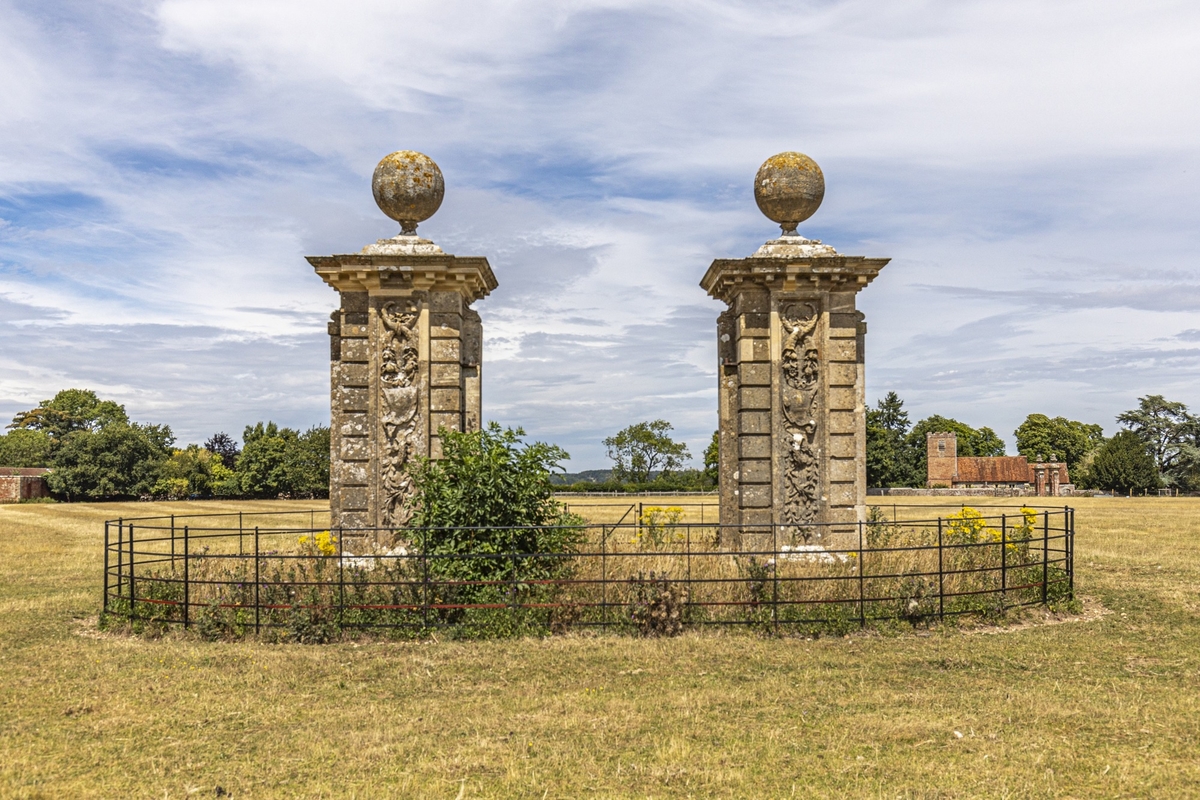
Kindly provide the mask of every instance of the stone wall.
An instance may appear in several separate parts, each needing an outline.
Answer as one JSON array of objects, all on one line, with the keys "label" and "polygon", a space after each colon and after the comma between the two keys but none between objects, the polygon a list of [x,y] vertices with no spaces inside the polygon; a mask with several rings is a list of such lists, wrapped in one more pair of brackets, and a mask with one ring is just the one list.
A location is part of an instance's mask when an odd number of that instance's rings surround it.
[{"label": "stone wall", "polygon": [[0,470],[0,503],[17,503],[25,500],[38,499],[50,497],[49,487],[44,476],[47,470],[41,469],[26,469],[10,468]]}]

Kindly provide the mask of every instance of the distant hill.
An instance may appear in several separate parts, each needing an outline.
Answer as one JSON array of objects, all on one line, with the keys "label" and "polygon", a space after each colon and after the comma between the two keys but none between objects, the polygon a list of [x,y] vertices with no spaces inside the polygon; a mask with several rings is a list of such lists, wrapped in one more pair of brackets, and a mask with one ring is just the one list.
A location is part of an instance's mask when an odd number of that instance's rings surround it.
[{"label": "distant hill", "polygon": [[580,482],[597,483],[603,483],[612,479],[613,476],[611,468],[606,470],[591,470],[574,473],[551,474],[551,483],[555,485],[567,485]]}]

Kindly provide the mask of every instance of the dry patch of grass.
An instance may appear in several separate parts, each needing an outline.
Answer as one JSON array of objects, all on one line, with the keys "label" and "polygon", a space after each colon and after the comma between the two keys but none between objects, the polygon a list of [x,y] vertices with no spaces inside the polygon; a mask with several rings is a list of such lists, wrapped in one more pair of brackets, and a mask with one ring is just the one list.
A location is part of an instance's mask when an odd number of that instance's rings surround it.
[{"label": "dry patch of grass", "polygon": [[235,797],[713,797],[862,796],[915,797],[1186,796],[1198,792],[1200,624],[1200,500],[1077,500],[1077,588],[1112,612],[1078,624],[1028,627],[999,636],[967,636],[951,629],[920,636],[772,640],[743,635],[693,634],[670,640],[575,636],[507,641],[343,644],[310,647],[249,641],[206,643],[177,636],[148,640],[91,633],[99,598],[102,519],[126,514],[318,507],[311,503],[28,505],[0,508],[0,797],[215,797],[218,787]]}]

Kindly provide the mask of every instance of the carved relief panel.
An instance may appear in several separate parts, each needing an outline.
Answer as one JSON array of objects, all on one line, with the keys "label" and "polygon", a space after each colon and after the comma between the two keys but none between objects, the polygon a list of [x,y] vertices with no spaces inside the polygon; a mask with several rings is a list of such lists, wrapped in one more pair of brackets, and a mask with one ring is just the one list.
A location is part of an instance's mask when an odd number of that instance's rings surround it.
[{"label": "carved relief panel", "polygon": [[779,314],[781,328],[780,371],[780,406],[782,429],[779,445],[779,457],[782,480],[782,493],[779,523],[797,527],[792,533],[808,540],[812,533],[804,527],[818,520],[821,495],[821,470],[820,391],[821,384],[818,328],[821,320],[820,302],[816,300],[782,301]]},{"label": "carved relief panel", "polygon": [[408,523],[413,513],[411,502],[414,487],[408,469],[424,451],[420,409],[421,394],[419,310],[414,300],[386,301],[379,310],[378,412],[380,439],[378,451],[378,469],[381,517],[380,524],[389,527],[399,527]]}]

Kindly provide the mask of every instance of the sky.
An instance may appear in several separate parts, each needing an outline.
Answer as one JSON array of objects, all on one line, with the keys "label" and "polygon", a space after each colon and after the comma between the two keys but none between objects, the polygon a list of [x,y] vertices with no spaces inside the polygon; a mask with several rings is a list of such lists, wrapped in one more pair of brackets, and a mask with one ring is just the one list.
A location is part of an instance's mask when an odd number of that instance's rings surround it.
[{"label": "sky", "polygon": [[796,149],[816,159],[827,178],[824,204],[799,231],[849,254],[893,259],[858,301],[867,317],[867,399],[897,391],[914,421],[935,413],[994,429],[1013,446],[1012,432],[1030,412],[1065,416],[1117,430],[1114,416],[1153,393],[1200,408],[1200,89],[1200,4],[1186,2],[829,0],[752,2],[286,0],[0,0],[0,422],[71,386],[123,403],[135,421],[168,423],[184,443],[268,419],[298,428],[329,423],[327,318],[338,302],[303,257],[348,252],[399,231],[373,204],[369,179],[379,158],[397,149],[421,150],[439,163],[446,180],[445,202],[419,230],[451,254],[487,256],[500,287],[476,306],[484,320],[484,416],[566,448],[571,471],[607,467],[602,439],[634,421],[667,418],[698,460],[716,424],[715,318],[723,307],[697,285],[712,259],[746,257],[779,230],[756,210],[751,189],[755,170],[771,154]]}]

